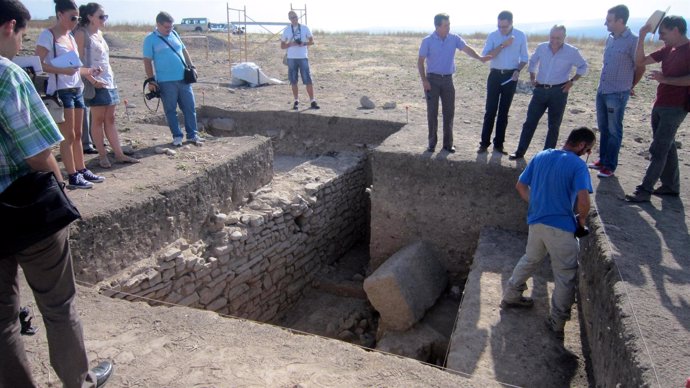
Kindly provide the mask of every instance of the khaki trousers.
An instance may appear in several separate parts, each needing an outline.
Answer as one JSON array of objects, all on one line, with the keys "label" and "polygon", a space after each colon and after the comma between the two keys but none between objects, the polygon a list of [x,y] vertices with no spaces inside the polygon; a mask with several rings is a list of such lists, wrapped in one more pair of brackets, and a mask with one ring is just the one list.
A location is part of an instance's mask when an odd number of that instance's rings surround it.
[{"label": "khaki trousers", "polygon": [[517,264],[509,280],[502,299],[509,301],[518,299],[525,288],[525,282],[532,276],[548,253],[550,256],[555,286],[551,301],[551,315],[557,322],[562,323],[570,319],[572,305],[574,301],[574,297],[578,264],[577,259],[579,251],[579,243],[572,232],[568,232],[560,229],[542,224],[534,224],[529,226],[529,231],[526,251]]}]

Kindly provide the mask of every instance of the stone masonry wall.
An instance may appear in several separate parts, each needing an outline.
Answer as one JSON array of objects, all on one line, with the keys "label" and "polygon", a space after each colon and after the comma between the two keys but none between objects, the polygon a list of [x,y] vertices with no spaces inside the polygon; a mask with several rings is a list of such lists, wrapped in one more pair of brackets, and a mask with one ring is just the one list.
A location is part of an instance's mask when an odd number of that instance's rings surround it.
[{"label": "stone masonry wall", "polygon": [[590,217],[591,236],[580,240],[581,246],[578,290],[580,294],[580,305],[584,316],[583,320],[591,356],[594,378],[598,387],[638,387],[655,385],[650,365],[643,356],[642,341],[634,330],[635,324],[633,317],[621,288],[622,281],[607,247],[607,239],[600,221],[597,217]]},{"label": "stone masonry wall", "polygon": [[273,177],[273,152],[270,140],[261,136],[243,140],[242,145],[222,148],[224,155],[213,165],[206,167],[203,174],[198,174],[173,182],[163,179],[154,190],[133,192],[127,204],[92,213],[81,213],[84,217],[71,225],[70,242],[76,276],[80,281],[98,282],[121,271],[147,255],[181,237],[194,241],[200,238],[202,227],[213,210],[239,204],[248,194],[270,182]]},{"label": "stone masonry wall", "polygon": [[262,321],[272,320],[295,303],[323,264],[332,262],[348,251],[353,244],[367,237],[368,198],[365,191],[367,184],[366,159],[360,156],[339,158],[323,157],[311,162],[300,171],[291,171],[290,177],[276,178],[272,184],[250,195],[250,201],[237,211],[215,214],[208,220],[203,239],[191,244],[181,239],[166,247],[153,256],[101,284],[105,294],[131,300],[138,298],[126,294],[134,294],[171,303],[205,309],[240,317]]}]

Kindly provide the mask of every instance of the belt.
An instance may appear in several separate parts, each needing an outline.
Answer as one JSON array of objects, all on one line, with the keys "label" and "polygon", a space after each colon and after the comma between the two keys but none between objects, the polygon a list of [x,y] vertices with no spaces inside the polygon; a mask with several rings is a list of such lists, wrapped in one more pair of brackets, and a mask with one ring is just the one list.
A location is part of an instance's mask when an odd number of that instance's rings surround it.
[{"label": "belt", "polygon": [[65,88],[57,90],[59,91],[67,93],[79,93],[81,90],[81,88]]},{"label": "belt", "polygon": [[492,67],[491,72],[494,72],[502,74],[512,73],[518,69],[497,69],[493,68]]},{"label": "belt", "polygon": [[541,84],[537,83],[535,87],[538,88],[542,88],[547,89],[560,87],[564,86],[567,82],[563,82],[565,83],[549,85],[547,84]]},{"label": "belt", "polygon": [[448,77],[452,77],[454,75],[452,74],[441,74],[433,73],[429,73],[428,72],[427,77],[432,76],[444,78]]}]

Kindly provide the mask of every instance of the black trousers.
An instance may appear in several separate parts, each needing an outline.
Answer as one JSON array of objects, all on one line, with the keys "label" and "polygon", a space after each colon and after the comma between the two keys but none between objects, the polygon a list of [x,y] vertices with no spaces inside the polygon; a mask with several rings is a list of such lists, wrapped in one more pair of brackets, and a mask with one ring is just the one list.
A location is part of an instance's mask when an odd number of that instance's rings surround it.
[{"label": "black trousers", "polygon": [[453,145],[453,124],[455,105],[455,91],[452,75],[446,75],[428,74],[427,78],[431,86],[431,90],[426,93],[428,126],[429,133],[428,138],[429,148],[435,148],[437,141],[438,117],[439,97],[442,105],[443,125],[443,148],[450,149]]},{"label": "black trousers", "polygon": [[515,153],[519,156],[524,156],[530,144],[540,120],[545,112],[548,111],[548,128],[547,135],[545,140],[544,149],[555,148],[558,142],[559,131],[568,98],[568,93],[562,91],[562,86],[548,88],[538,87],[534,89],[533,95],[528,108],[526,121],[523,126],[518,147]]},{"label": "black trousers", "polygon": [[512,77],[513,70],[505,71],[492,69],[487,80],[487,92],[485,112],[480,145],[487,148],[491,143],[491,138],[495,120],[496,126],[496,132],[493,141],[494,147],[502,149],[505,138],[505,133],[508,121],[508,117],[509,111],[516,88],[518,82],[509,82],[504,85],[500,85]]}]

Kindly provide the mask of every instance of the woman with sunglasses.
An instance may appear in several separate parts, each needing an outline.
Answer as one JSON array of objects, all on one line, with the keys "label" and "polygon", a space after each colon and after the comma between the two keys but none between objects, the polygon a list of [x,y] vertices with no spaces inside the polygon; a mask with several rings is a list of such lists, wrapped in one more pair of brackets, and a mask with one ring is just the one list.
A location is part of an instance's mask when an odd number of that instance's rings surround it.
[{"label": "woman with sunglasses", "polygon": [[106,178],[94,174],[85,167],[83,150],[81,142],[83,110],[84,106],[83,95],[83,84],[79,73],[87,74],[91,71],[85,68],[73,67],[58,67],[51,64],[54,59],[71,51],[78,55],[77,44],[71,32],[76,26],[80,19],[77,4],[72,0],[55,0],[56,25],[41,32],[37,41],[36,54],[41,59],[43,70],[49,74],[46,94],[50,95],[56,93],[64,108],[64,122],[57,124],[64,139],[60,144],[60,153],[62,161],[68,174],[68,187],[87,189],[94,187],[92,182],[101,182]]},{"label": "woman with sunglasses", "polygon": [[128,156],[123,153],[115,123],[115,110],[120,101],[112,69],[109,62],[109,48],[104,38],[101,30],[105,25],[108,18],[101,5],[93,2],[79,7],[80,18],[79,27],[73,32],[79,49],[79,55],[83,64],[92,70],[83,78],[83,82],[89,82],[95,87],[95,97],[84,100],[91,112],[91,134],[99,154],[100,166],[104,168],[110,168],[111,164],[104,143],[104,134],[115,154],[115,160],[119,163],[138,163],[139,160]]}]

